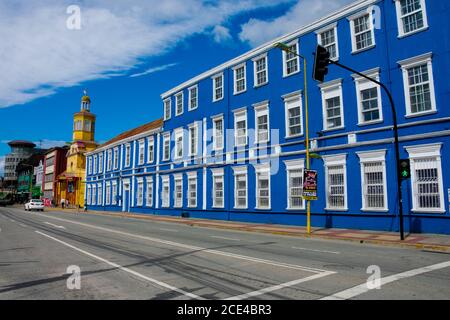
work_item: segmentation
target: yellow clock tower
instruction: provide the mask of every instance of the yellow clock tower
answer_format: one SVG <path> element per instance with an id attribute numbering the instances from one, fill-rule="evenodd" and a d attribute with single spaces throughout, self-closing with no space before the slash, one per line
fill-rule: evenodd
<path id="1" fill-rule="evenodd" d="M 96 149 L 98 145 L 94 140 L 96 117 L 90 110 L 91 104 L 91 99 L 84 90 L 84 95 L 81 100 L 81 107 L 80 111 L 74 114 L 73 121 L 73 140 L 66 157 L 67 161 L 66 171 L 61 174 L 58 178 L 58 205 L 61 205 L 62 200 L 67 201 L 70 207 L 84 207 L 86 166 L 86 153 Z"/>

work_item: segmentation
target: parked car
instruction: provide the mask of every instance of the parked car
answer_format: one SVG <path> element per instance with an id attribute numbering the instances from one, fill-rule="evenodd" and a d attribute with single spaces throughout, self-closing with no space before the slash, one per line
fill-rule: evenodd
<path id="1" fill-rule="evenodd" d="M 40 211 L 44 211 L 44 204 L 42 200 L 41 200 L 34 199 L 30 200 L 24 205 L 25 211 L 30 211 L 35 210 Z"/>

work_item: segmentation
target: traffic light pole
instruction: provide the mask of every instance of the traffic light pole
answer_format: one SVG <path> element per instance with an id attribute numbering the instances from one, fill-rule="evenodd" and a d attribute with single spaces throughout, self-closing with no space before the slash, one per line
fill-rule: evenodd
<path id="1" fill-rule="evenodd" d="M 401 240 L 404 240 L 404 225 L 403 208 L 402 187 L 401 189 L 402 179 L 399 172 L 400 166 L 400 160 L 399 139 L 398 130 L 397 115 L 395 106 L 393 98 L 390 92 L 386 86 L 382 83 L 359 72 L 351 68 L 330 59 L 328 62 L 349 71 L 354 73 L 378 85 L 384 89 L 389 98 L 393 116 L 394 143 L 395 145 L 396 166 L 397 180 L 398 204 L 399 208 L 399 214 L 400 234 Z"/>

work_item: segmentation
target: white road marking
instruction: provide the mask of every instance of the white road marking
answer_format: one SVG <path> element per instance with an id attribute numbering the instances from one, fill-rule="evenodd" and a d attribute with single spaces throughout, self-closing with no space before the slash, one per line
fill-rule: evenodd
<path id="1" fill-rule="evenodd" d="M 234 241 L 241 241 L 240 239 L 232 238 L 223 237 L 219 236 L 209 236 L 212 238 L 227 240 Z"/>
<path id="2" fill-rule="evenodd" d="M 310 281 L 324 277 L 334 274 L 336 273 L 331 271 L 325 271 L 327 272 L 320 273 L 315 275 L 300 279 L 288 282 L 270 287 L 259 290 L 244 294 L 232 297 L 225 299 L 226 300 L 241 300 L 261 295 L 282 289 L 288 287 L 294 286 L 298 284 Z"/>
<path id="3" fill-rule="evenodd" d="M 298 247 L 292 247 L 292 249 L 308 251 L 318 252 L 325 253 L 336 254 L 340 254 L 340 252 L 335 251 L 331 251 L 323 250 L 313 249 Z"/>
<path id="4" fill-rule="evenodd" d="M 52 226 L 56 228 L 63 229 L 67 229 L 63 226 L 59 226 L 48 222 L 45 222 L 45 224 Z"/>
<path id="5" fill-rule="evenodd" d="M 21 222 L 19 225 L 23 227 L 26 227 L 26 225 L 22 224 Z"/>
<path id="6" fill-rule="evenodd" d="M 12 222 L 14 222 L 16 221 L 12 219 L 8 219 Z"/>
<path id="7" fill-rule="evenodd" d="M 178 232 L 178 230 L 170 229 L 163 228 L 159 228 L 159 230 L 163 231 L 172 232 Z"/>
<path id="8" fill-rule="evenodd" d="M 74 246 L 63 241 L 41 232 L 35 231 L 37 233 L 48 238 L 53 240 L 66 246 L 93 258 L 96 259 L 121 270 L 148 281 L 170 290 L 178 292 L 188 297 L 195 299 L 204 299 L 197 295 L 188 292 L 152 278 L 148 277 L 130 269 L 119 265 L 81 249 Z"/>
<path id="9" fill-rule="evenodd" d="M 196 246 L 188 245 L 171 241 L 128 233 L 112 229 L 101 227 L 79 222 L 72 221 L 64 219 L 51 216 L 45 216 L 40 214 L 40 216 L 64 222 L 87 227 L 108 232 L 127 236 L 167 245 L 182 248 L 200 253 L 206 253 L 223 256 L 264 264 L 292 269 L 297 270 L 305 271 L 315 273 L 320 273 L 329 272 L 329 271 L 321 269 L 302 266 L 268 260 L 235 254 L 227 252 L 215 250 L 208 249 Z"/>
<path id="10" fill-rule="evenodd" d="M 421 274 L 430 272 L 441 269 L 450 267 L 450 261 L 445 262 L 420 268 L 392 275 L 387 277 L 381 278 L 381 286 L 385 285 L 392 282 L 407 278 L 413 277 Z M 350 299 L 365 293 L 374 289 L 369 289 L 366 282 L 363 284 L 359 285 L 323 298 L 320 300 L 345 300 Z"/>

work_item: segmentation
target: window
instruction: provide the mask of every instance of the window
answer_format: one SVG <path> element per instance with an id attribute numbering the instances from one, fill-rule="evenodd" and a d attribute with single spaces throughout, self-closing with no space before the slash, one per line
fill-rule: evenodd
<path id="1" fill-rule="evenodd" d="M 166 98 L 168 99 L 164 100 L 164 120 L 169 120 L 171 117 L 171 100 L 170 98 Z"/>
<path id="2" fill-rule="evenodd" d="M 361 166 L 362 188 L 362 211 L 387 211 L 386 175 L 385 159 L 386 151 L 375 151 L 373 152 L 363 152 L 357 153 L 360 159 Z"/>
<path id="3" fill-rule="evenodd" d="M 96 189 L 96 185 L 94 185 L 96 184 L 92 185 L 92 197 L 91 201 L 92 205 L 96 205 L 97 194 Z"/>
<path id="4" fill-rule="evenodd" d="M 299 136 L 303 134 L 303 125 L 302 102 L 302 98 L 300 94 L 295 94 L 293 95 L 285 96 L 284 99 L 285 106 L 286 132 L 286 137 L 289 138 Z"/>
<path id="5" fill-rule="evenodd" d="M 148 207 L 152 207 L 153 205 L 153 179 L 152 177 L 148 177 L 147 179 L 146 194 L 146 206 Z"/>
<path id="6" fill-rule="evenodd" d="M 330 54 L 330 59 L 334 60 L 338 60 L 339 56 L 338 41 L 337 29 L 337 25 L 336 23 L 332 25 L 318 31 L 317 30 L 318 43 L 322 46 L 327 49 L 327 50 Z"/>
<path id="7" fill-rule="evenodd" d="M 254 86 L 256 87 L 261 86 L 267 83 L 268 83 L 268 64 L 267 55 L 264 55 L 253 60 L 254 66 Z"/>
<path id="8" fill-rule="evenodd" d="M 223 74 L 221 74 L 214 77 L 213 78 L 213 102 L 223 99 L 224 94 L 223 83 Z"/>
<path id="9" fill-rule="evenodd" d="M 117 183 L 118 182 L 114 181 L 112 183 L 112 205 L 116 205 L 117 203 Z"/>
<path id="10" fill-rule="evenodd" d="M 114 165 L 114 169 L 118 169 L 119 160 L 118 155 L 118 148 L 115 148 L 114 151 L 114 161 L 113 159 Z"/>
<path id="11" fill-rule="evenodd" d="M 170 134 L 168 133 L 163 136 L 163 148 L 164 146 L 163 159 L 164 161 L 168 161 L 170 158 Z"/>
<path id="12" fill-rule="evenodd" d="M 224 174 L 222 169 L 218 169 L 220 170 L 213 170 L 213 207 L 216 208 L 223 208 L 224 206 Z"/>
<path id="13" fill-rule="evenodd" d="M 175 96 L 176 100 L 176 116 L 181 115 L 184 111 L 183 95 L 182 91 Z"/>
<path id="14" fill-rule="evenodd" d="M 168 208 L 170 205 L 170 182 L 169 177 L 162 177 L 162 197 L 161 195 L 162 201 L 162 207 L 164 208 Z"/>
<path id="15" fill-rule="evenodd" d="M 445 204 L 442 173 L 441 154 L 442 144 L 437 144 L 435 145 L 423 145 L 408 147 L 406 149 L 409 155 L 411 163 L 411 178 L 413 203 L 413 207 L 412 211 L 416 212 L 433 213 L 445 213 Z"/>
<path id="16" fill-rule="evenodd" d="M 126 167 L 130 166 L 131 162 L 131 145 L 129 144 L 128 143 L 125 147 L 125 165 Z"/>
<path id="17" fill-rule="evenodd" d="M 76 120 L 74 123 L 74 130 L 77 131 L 82 131 L 82 121 L 80 120 Z"/>
<path id="18" fill-rule="evenodd" d="M 213 118 L 213 147 L 215 151 L 222 150 L 223 150 L 224 146 L 224 133 L 223 120 L 223 116 L 219 116 L 221 117 L 217 117 Z"/>
<path id="19" fill-rule="evenodd" d="M 87 205 L 91 205 L 91 185 L 88 185 L 87 190 Z"/>
<path id="20" fill-rule="evenodd" d="M 358 110 L 358 117 L 360 125 L 376 123 L 383 120 L 382 111 L 381 96 L 380 87 L 372 82 L 365 79 L 357 75 L 352 75 L 355 81 L 357 98 Z M 379 75 L 379 68 L 375 71 L 371 71 L 364 73 L 366 75 L 380 82 Z"/>
<path id="21" fill-rule="evenodd" d="M 103 172 L 104 161 L 103 160 L 103 152 L 99 154 L 99 161 L 98 159 L 99 165 L 98 163 L 99 168 L 98 172 L 101 173 Z"/>
<path id="22" fill-rule="evenodd" d="M 265 165 L 259 166 L 261 167 L 256 167 L 256 209 L 269 210 L 271 205 L 270 178 L 270 167 Z"/>
<path id="23" fill-rule="evenodd" d="M 247 185 L 247 168 L 245 167 L 235 167 L 237 168 L 233 168 L 234 172 L 234 179 L 235 183 L 234 187 L 235 191 L 235 199 L 234 208 L 239 209 L 246 209 L 248 208 Z"/>
<path id="24" fill-rule="evenodd" d="M 198 86 L 194 86 L 194 87 L 189 88 L 189 103 L 188 107 L 190 111 L 196 109 L 198 106 Z"/>
<path id="25" fill-rule="evenodd" d="M 238 66 L 233 69 L 234 73 L 234 94 L 238 94 L 246 91 L 246 65 L 244 64 L 239 66 Z"/>
<path id="26" fill-rule="evenodd" d="M 93 160 L 92 157 L 89 157 L 88 160 L 88 174 L 92 174 L 92 164 Z"/>
<path id="27" fill-rule="evenodd" d="M 341 80 L 336 81 L 332 81 L 332 82 L 319 85 L 321 89 L 322 93 L 323 115 L 323 124 L 324 130 L 330 130 L 344 128 L 343 106 L 342 91 L 342 87 Z"/>
<path id="28" fill-rule="evenodd" d="M 400 37 L 406 36 L 413 33 L 424 30 L 428 28 L 425 0 L 396 0 L 396 5 L 397 15 L 399 34 Z"/>
<path id="29" fill-rule="evenodd" d="M 347 210 L 347 188 L 346 165 L 346 155 L 331 155 L 329 156 L 322 156 L 325 165 L 326 185 L 326 210 Z"/>
<path id="30" fill-rule="evenodd" d="M 92 159 L 93 161 L 93 174 L 96 174 L 97 172 L 97 155 L 94 155 Z"/>
<path id="31" fill-rule="evenodd" d="M 254 105 L 255 114 L 256 134 L 255 132 L 256 138 L 256 143 L 268 143 L 270 139 L 269 114 L 268 102 L 265 102 Z"/>
<path id="32" fill-rule="evenodd" d="M 292 210 L 294 209 L 298 210 L 305 209 L 305 202 L 303 198 L 303 187 L 304 165 L 304 159 L 300 160 L 286 161 L 285 162 L 287 173 L 287 182 L 288 210 Z"/>
<path id="33" fill-rule="evenodd" d="M 372 21 L 372 14 L 366 11 L 349 18 L 350 22 L 352 37 L 352 48 L 354 53 L 360 51 L 373 47 L 375 43 L 374 29 Z"/>
<path id="34" fill-rule="evenodd" d="M 84 122 L 84 131 L 90 132 L 91 130 L 91 124 L 92 124 L 90 120 L 86 119 Z"/>
<path id="35" fill-rule="evenodd" d="M 108 161 L 107 165 L 107 169 L 109 172 L 112 168 L 112 151 L 110 150 L 108 150 L 107 155 Z"/>
<path id="36" fill-rule="evenodd" d="M 142 206 L 143 204 L 143 181 L 141 177 L 137 182 L 137 206 Z"/>
<path id="37" fill-rule="evenodd" d="M 102 185 L 100 184 L 98 184 L 97 189 L 97 197 L 98 195 L 97 201 L 97 205 L 102 205 L 102 195 L 103 197 L 102 190 Z"/>
<path id="38" fill-rule="evenodd" d="M 296 54 L 300 53 L 299 52 L 298 47 L 298 42 L 294 42 L 290 44 L 288 44 L 288 45 L 290 52 L 283 51 L 283 76 L 286 77 L 299 72 L 300 71 L 299 66 L 299 58 Z"/>
<path id="39" fill-rule="evenodd" d="M 174 193 L 174 207 L 179 208 L 183 206 L 183 183 L 182 176 L 175 176 Z"/>
<path id="40" fill-rule="evenodd" d="M 244 111 L 238 111 L 234 113 L 235 121 L 235 145 L 236 147 L 245 146 L 247 145 L 247 114 L 246 110 L 242 110 Z"/>
<path id="41" fill-rule="evenodd" d="M 145 142 L 144 140 L 140 140 L 139 143 L 139 165 L 140 165 L 144 164 L 145 158 Z"/>
<path id="42" fill-rule="evenodd" d="M 183 157 L 183 129 L 181 128 L 176 130 L 175 131 L 175 159 L 179 159 Z"/>
<path id="43" fill-rule="evenodd" d="M 416 116 L 428 114 L 436 111 L 435 93 L 432 66 L 432 54 L 431 53 L 399 62 L 402 68 L 405 92 L 406 106 L 406 116 Z"/>
<path id="44" fill-rule="evenodd" d="M 197 155 L 198 139 L 198 125 L 195 123 L 189 127 L 189 138 L 190 142 L 189 147 L 189 155 L 191 156 L 195 156 Z"/>
<path id="45" fill-rule="evenodd" d="M 197 207 L 197 174 L 196 172 L 194 173 L 189 173 L 187 174 L 188 178 L 188 206 L 189 208 L 193 208 Z"/>
<path id="46" fill-rule="evenodd" d="M 106 197 L 105 201 L 106 205 L 110 205 L 111 193 L 111 186 L 109 182 L 106 184 L 105 197 Z"/>
<path id="47" fill-rule="evenodd" d="M 149 163 L 153 163 L 154 161 L 154 137 L 149 137 L 147 140 L 147 162 Z"/>

